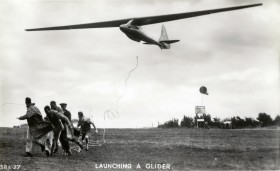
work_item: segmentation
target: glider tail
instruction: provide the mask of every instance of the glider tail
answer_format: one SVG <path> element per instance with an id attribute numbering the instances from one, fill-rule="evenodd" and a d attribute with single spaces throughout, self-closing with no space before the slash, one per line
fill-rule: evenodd
<path id="1" fill-rule="evenodd" d="M 175 43 L 181 40 L 169 40 L 167 33 L 167 32 L 164 25 L 162 25 L 161 34 L 160 39 L 159 37 L 159 42 L 161 46 L 159 47 L 162 49 L 170 49 L 171 45 L 170 47 L 170 44 Z"/>

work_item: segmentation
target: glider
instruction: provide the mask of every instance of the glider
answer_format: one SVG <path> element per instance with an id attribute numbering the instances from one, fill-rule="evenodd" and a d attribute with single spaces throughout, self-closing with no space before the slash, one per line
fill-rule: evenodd
<path id="1" fill-rule="evenodd" d="M 173 14 L 154 16 L 136 18 L 132 18 L 117 20 L 92 23 L 72 25 L 49 27 L 29 29 L 26 29 L 26 31 L 36 31 L 59 30 L 83 29 L 92 28 L 98 28 L 115 27 L 119 27 L 122 32 L 129 38 L 134 41 L 139 42 L 144 42 L 144 44 L 150 44 L 159 46 L 162 49 L 170 49 L 170 44 L 178 42 L 180 40 L 169 40 L 167 34 L 166 30 L 164 26 L 162 26 L 161 35 L 159 40 L 155 40 L 143 32 L 140 26 L 159 23 L 188 18 L 222 12 L 237 10 L 241 9 L 254 7 L 263 5 L 260 2 L 259 4 L 255 4 L 240 6 L 231 7 L 225 8 L 215 9 L 200 11 Z"/>

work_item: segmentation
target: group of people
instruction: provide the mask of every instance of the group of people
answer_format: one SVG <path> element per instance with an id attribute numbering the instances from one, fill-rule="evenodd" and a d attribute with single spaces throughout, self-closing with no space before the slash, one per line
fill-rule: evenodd
<path id="1" fill-rule="evenodd" d="M 90 135 L 91 125 L 93 126 L 95 133 L 98 133 L 97 129 L 93 122 L 85 118 L 82 112 L 78 112 L 79 122 L 78 120 L 77 128 L 74 128 L 73 124 L 71 121 L 71 113 L 66 109 L 67 103 L 60 103 L 61 108 L 57 106 L 55 101 L 51 101 L 49 106 L 45 106 L 44 109 L 46 116 L 44 119 L 40 111 L 31 100 L 32 99 L 26 96 L 25 102 L 27 109 L 26 114 L 17 118 L 20 120 L 27 120 L 28 126 L 27 132 L 26 153 L 27 156 L 32 157 L 32 149 L 33 143 L 39 145 L 43 153 L 44 151 L 48 157 L 52 155 L 57 152 L 61 143 L 63 153 L 67 155 L 71 155 L 71 151 L 69 141 L 76 143 L 79 147 L 79 151 L 84 148 L 82 142 L 82 141 L 86 141 L 86 152 L 89 148 L 89 144 L 88 146 Z"/>

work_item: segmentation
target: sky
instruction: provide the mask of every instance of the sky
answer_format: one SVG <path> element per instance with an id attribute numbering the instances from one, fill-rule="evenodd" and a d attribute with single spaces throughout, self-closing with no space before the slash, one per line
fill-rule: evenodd
<path id="1" fill-rule="evenodd" d="M 173 118 L 181 120 L 185 116 L 195 117 L 195 106 L 205 106 L 207 114 L 223 119 L 236 116 L 257 118 L 259 112 L 265 112 L 274 118 L 280 114 L 279 81 L 280 64 L 279 59 L 280 54 L 279 49 L 280 5 L 279 0 L 127 0 L 0 0 L 0 109 L 0 127 L 8 127 L 26 123 L 26 121 L 18 121 L 16 118 L 26 113 L 26 108 L 24 103 L 25 97 L 30 97 L 45 117 L 43 108 L 53 100 L 59 104 L 63 102 L 68 104 L 68 108 L 72 114 L 72 118 L 77 118 L 77 112 L 81 111 L 95 123 L 97 127 L 126 128 L 157 127 L 157 125 Z M 25 29 L 32 28 L 97 22 L 129 18 L 205 10 L 251 4 L 263 2 L 263 6 L 228 12 L 156 24 L 141 27 L 146 33 L 155 39 L 159 38 L 162 24 L 166 27 L 170 39 L 180 39 L 180 42 L 173 44 L 170 50 L 161 50 L 158 46 L 140 44 L 131 40 L 117 28 L 105 28 L 58 31 L 26 32 Z M 209 96 L 200 94 L 199 89 L 202 85 L 208 88 Z M 111 111 L 110 115 L 105 115 L 105 111 Z"/>

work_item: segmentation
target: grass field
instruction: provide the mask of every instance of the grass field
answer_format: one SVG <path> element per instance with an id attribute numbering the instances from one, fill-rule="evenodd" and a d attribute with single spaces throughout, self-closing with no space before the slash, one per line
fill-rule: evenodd
<path id="1" fill-rule="evenodd" d="M 131 164 L 132 168 L 129 170 L 136 170 L 137 164 L 140 164 L 142 170 L 157 170 L 144 168 L 146 164 L 168 164 L 172 170 L 268 170 L 280 170 L 280 151 L 279 147 L 280 135 L 280 130 L 267 130 L 263 129 L 255 130 L 231 130 L 209 129 L 106 129 L 106 143 L 100 147 L 92 147 L 87 151 L 83 151 L 80 153 L 73 151 L 73 156 L 64 156 L 60 153 L 48 158 L 41 152 L 39 147 L 34 145 L 33 153 L 34 157 L 24 157 L 25 153 L 25 135 L 26 130 L 21 128 L 0 128 L 0 165 L 4 166 L 17 165 L 21 165 L 20 170 L 111 170 L 98 167 L 102 164 Z M 98 131 L 102 134 L 103 130 Z"/>

